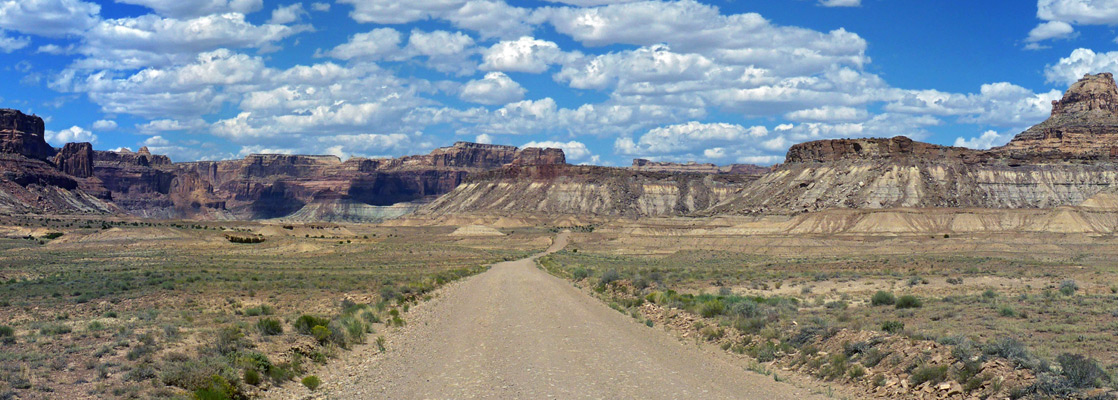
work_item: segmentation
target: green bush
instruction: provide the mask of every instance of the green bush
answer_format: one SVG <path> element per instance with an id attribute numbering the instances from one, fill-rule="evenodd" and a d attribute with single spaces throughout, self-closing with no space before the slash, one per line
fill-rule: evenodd
<path id="1" fill-rule="evenodd" d="M 918 385 L 929 381 L 932 384 L 937 384 L 943 381 L 947 378 L 947 374 L 948 366 L 944 365 L 945 366 L 925 366 L 917 368 L 912 374 L 910 380 L 913 386 Z"/>
<path id="2" fill-rule="evenodd" d="M 238 392 L 231 382 L 226 378 L 220 375 L 213 375 L 207 387 L 201 388 L 195 391 L 194 397 L 199 400 L 223 400 L 235 398 Z"/>
<path id="3" fill-rule="evenodd" d="M 261 375 L 257 370 L 253 369 L 246 369 L 243 374 L 244 382 L 247 384 L 255 386 L 259 385 L 262 381 Z"/>
<path id="4" fill-rule="evenodd" d="M 4 325 L 0 325 L 0 338 L 11 337 L 15 336 L 14 335 L 14 330 L 12 327 Z"/>
<path id="5" fill-rule="evenodd" d="M 321 345 L 327 342 L 332 334 L 331 330 L 325 326 L 319 325 L 312 327 L 311 334 Z"/>
<path id="6" fill-rule="evenodd" d="M 720 315 L 725 311 L 725 307 L 723 303 L 718 299 L 714 299 L 705 302 L 701 305 L 700 310 L 700 315 L 704 317 L 709 318 Z"/>
<path id="7" fill-rule="evenodd" d="M 1009 306 L 1004 306 L 999 309 L 999 314 L 1004 317 L 1015 317 L 1018 315 L 1017 314 L 1016 310 Z"/>
<path id="8" fill-rule="evenodd" d="M 282 323 L 278 319 L 270 318 L 265 318 L 258 321 L 256 325 L 257 329 L 262 335 L 267 336 L 277 335 L 282 334 L 283 330 Z"/>
<path id="9" fill-rule="evenodd" d="M 905 326 L 904 322 L 891 320 L 882 323 L 881 328 L 882 331 L 894 334 L 900 333 L 904 330 Z"/>
<path id="10" fill-rule="evenodd" d="M 888 305 L 895 305 L 896 299 L 893 293 L 885 291 L 877 291 L 871 298 L 871 306 Z"/>
<path id="11" fill-rule="evenodd" d="M 260 305 L 260 306 L 248 308 L 244 311 L 245 315 L 251 317 L 263 315 L 270 315 L 274 314 L 274 308 L 268 305 Z"/>
<path id="12" fill-rule="evenodd" d="M 299 317 L 295 322 L 293 326 L 298 333 L 306 335 L 310 335 L 313 328 L 317 326 L 325 326 L 329 324 L 329 319 L 315 317 L 315 316 L 305 314 Z"/>
<path id="13" fill-rule="evenodd" d="M 311 391 L 315 391 L 321 384 L 321 380 L 317 376 L 313 375 L 309 375 L 302 379 L 301 383 Z"/>
<path id="14" fill-rule="evenodd" d="M 901 309 L 916 308 L 922 307 L 922 302 L 916 297 L 912 295 L 903 295 L 897 299 L 895 306 L 897 309 Z"/>

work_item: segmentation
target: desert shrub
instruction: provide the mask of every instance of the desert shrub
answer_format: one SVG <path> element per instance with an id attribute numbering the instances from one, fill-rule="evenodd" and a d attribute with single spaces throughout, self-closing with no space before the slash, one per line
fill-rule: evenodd
<path id="1" fill-rule="evenodd" d="M 577 281 L 580 281 L 588 277 L 593 273 L 589 270 L 583 267 L 576 267 L 571 270 L 572 278 Z"/>
<path id="2" fill-rule="evenodd" d="M 244 236 L 230 235 L 226 235 L 227 240 L 233 243 L 246 244 L 252 244 L 261 243 L 267 240 L 262 236 Z"/>
<path id="3" fill-rule="evenodd" d="M 740 317 L 747 318 L 754 318 L 759 316 L 761 312 L 761 308 L 757 303 L 750 300 L 746 300 L 742 301 L 736 302 L 730 306 L 730 314 Z"/>
<path id="4" fill-rule="evenodd" d="M 1079 290 L 1079 286 L 1075 280 L 1068 279 L 1061 282 L 1059 289 L 1060 293 L 1066 296 L 1070 296 L 1074 294 Z"/>
<path id="5" fill-rule="evenodd" d="M 612 269 L 603 273 L 599 280 L 599 285 L 607 285 L 612 283 L 621 279 L 620 273 L 616 269 Z"/>
<path id="6" fill-rule="evenodd" d="M 264 336 L 269 336 L 282 334 L 283 330 L 282 323 L 278 319 L 270 318 L 265 318 L 258 321 L 256 325 L 257 330 Z"/>
<path id="7" fill-rule="evenodd" d="M 733 324 L 734 328 L 743 333 L 750 334 L 758 334 L 766 325 L 765 319 L 757 317 L 751 318 L 744 318 L 736 320 Z"/>
<path id="8" fill-rule="evenodd" d="M 238 397 L 238 391 L 228 378 L 220 375 L 212 375 L 208 386 L 195 390 L 194 395 L 195 399 L 200 400 L 219 400 L 230 399 Z"/>
<path id="9" fill-rule="evenodd" d="M 895 305 L 896 299 L 893 293 L 885 291 L 877 291 L 871 298 L 871 306 L 890 305 Z"/>
<path id="10" fill-rule="evenodd" d="M 1016 317 L 1017 313 L 1015 309 L 1009 306 L 1002 306 L 999 310 L 999 314 L 1004 317 Z"/>
<path id="11" fill-rule="evenodd" d="M 331 330 L 325 326 L 321 325 L 319 325 L 312 327 L 311 334 L 321 345 L 327 342 L 332 334 Z"/>
<path id="12" fill-rule="evenodd" d="M 72 332 L 72 328 L 67 325 L 63 324 L 46 324 L 40 328 L 40 334 L 50 336 L 62 334 L 66 334 Z"/>
<path id="13" fill-rule="evenodd" d="M 708 326 L 700 330 L 700 335 L 705 339 L 709 341 L 717 340 L 723 337 L 725 333 L 724 329 L 712 326 Z"/>
<path id="14" fill-rule="evenodd" d="M 842 377 L 846 375 L 849 367 L 848 359 L 846 355 L 842 353 L 837 353 L 829 356 L 827 363 L 820 368 L 819 376 L 826 380 L 831 380 Z"/>
<path id="15" fill-rule="evenodd" d="M 244 371 L 243 378 L 245 383 L 250 385 L 257 386 L 262 382 L 262 378 L 260 372 L 254 369 L 247 369 Z"/>
<path id="16" fill-rule="evenodd" d="M 894 334 L 897 334 L 903 331 L 906 325 L 900 321 L 890 320 L 882 323 L 881 328 L 882 331 Z"/>
<path id="17" fill-rule="evenodd" d="M 721 300 L 717 299 L 713 299 L 705 302 L 701 304 L 700 310 L 700 314 L 704 317 L 709 318 L 720 315 L 725 311 L 725 307 Z"/>
<path id="18" fill-rule="evenodd" d="M 325 326 L 329 324 L 329 320 L 324 318 L 320 318 L 310 315 L 304 314 L 297 319 L 293 325 L 294 329 L 301 334 L 310 335 L 312 330 L 316 326 Z"/>
<path id="19" fill-rule="evenodd" d="M 922 366 L 914 370 L 910 378 L 912 385 L 919 385 L 926 382 L 930 382 L 932 384 L 937 384 L 943 381 L 947 378 L 947 374 L 948 366 L 944 365 L 945 366 Z"/>
<path id="20" fill-rule="evenodd" d="M 236 378 L 236 374 L 229 364 L 227 359 L 223 357 L 210 356 L 197 359 L 184 357 L 165 360 L 160 367 L 160 379 L 165 385 L 177 387 L 194 392 L 212 387 L 214 376 L 222 377 L 227 383 Z"/>
<path id="21" fill-rule="evenodd" d="M 381 298 L 386 301 L 397 300 L 402 296 L 394 285 L 385 285 L 380 288 L 379 293 Z"/>
<path id="22" fill-rule="evenodd" d="M 914 286 L 921 284 L 926 284 L 927 282 L 926 280 L 918 276 L 912 276 L 907 283 L 909 287 Z"/>
<path id="23" fill-rule="evenodd" d="M 1077 388 L 1086 388 L 1099 387 L 1111 380 L 1105 371 L 1100 367 L 1095 359 L 1076 354 L 1064 353 L 1057 357 L 1056 361 L 1059 363 L 1062 369 L 1062 374 L 1068 381 L 1073 386 Z"/>
<path id="24" fill-rule="evenodd" d="M 246 339 L 240 327 L 234 325 L 220 328 L 212 346 L 211 350 L 218 354 L 227 355 L 249 348 L 253 346 L 252 342 Z"/>
<path id="25" fill-rule="evenodd" d="M 903 295 L 898 298 L 895 305 L 896 309 L 902 309 L 917 308 L 922 307 L 922 302 L 916 297 L 912 295 Z"/>
<path id="26" fill-rule="evenodd" d="M 765 341 L 760 344 L 747 349 L 748 354 L 759 362 L 769 362 L 774 360 L 778 349 L 771 341 Z"/>
<path id="27" fill-rule="evenodd" d="M 247 308 L 244 312 L 246 316 L 254 317 L 255 316 L 266 315 L 270 315 L 274 314 L 274 308 L 265 304 L 259 305 L 261 306 Z"/>
<path id="28" fill-rule="evenodd" d="M 879 364 L 885 357 L 890 354 L 887 352 L 883 352 L 876 348 L 872 348 L 862 353 L 861 364 L 869 368 L 872 368 Z"/>
<path id="29" fill-rule="evenodd" d="M 14 330 L 12 327 L 4 325 L 0 325 L 0 338 L 14 337 Z"/>
<path id="30" fill-rule="evenodd" d="M 311 391 L 315 391 L 321 384 L 321 380 L 317 376 L 313 375 L 309 375 L 302 379 L 301 383 Z"/>
<path id="31" fill-rule="evenodd" d="M 1004 337 L 989 341 L 983 347 L 983 351 L 987 354 L 1005 358 L 1013 362 L 1018 366 L 1031 369 L 1035 371 L 1044 371 L 1048 370 L 1047 362 L 1038 358 L 1032 354 L 1026 349 L 1024 344 L 1013 338 Z"/>
<path id="32" fill-rule="evenodd" d="M 267 356 L 261 353 L 255 352 L 246 352 L 240 353 L 235 357 L 235 365 L 244 368 L 263 372 L 267 372 L 274 368 L 274 366 Z"/>

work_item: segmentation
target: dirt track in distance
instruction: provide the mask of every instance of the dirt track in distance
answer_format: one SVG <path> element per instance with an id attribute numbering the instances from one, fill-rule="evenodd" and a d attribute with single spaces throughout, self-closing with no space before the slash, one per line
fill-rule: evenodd
<path id="1" fill-rule="evenodd" d="M 747 370 L 722 358 L 681 342 L 656 328 L 649 328 L 584 294 L 567 282 L 537 269 L 533 260 L 538 256 L 497 264 L 489 271 L 449 287 L 436 298 L 408 313 L 408 332 L 389 342 L 387 354 L 349 371 L 349 378 L 325 386 L 320 394 L 332 399 L 497 398 L 637 398 L 660 399 L 700 398 L 709 399 L 815 399 L 808 391 Z M 567 235 L 561 233 L 547 252 L 557 251 L 566 245 Z"/>

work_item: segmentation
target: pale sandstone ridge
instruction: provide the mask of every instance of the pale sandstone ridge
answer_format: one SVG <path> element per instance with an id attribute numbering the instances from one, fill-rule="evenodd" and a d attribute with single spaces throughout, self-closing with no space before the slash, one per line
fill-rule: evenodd
<path id="1" fill-rule="evenodd" d="M 1118 150 L 1118 89 L 1110 73 L 1087 76 L 1072 86 L 1060 101 L 1055 102 L 1052 116 L 1046 121 L 1020 134 L 1006 146 L 989 150 L 976 150 L 917 142 L 905 137 L 825 140 L 797 144 L 790 148 L 784 163 L 743 189 L 736 195 L 700 214 L 790 214 L 836 208 L 877 209 L 905 207 L 1044 208 L 1079 205 L 1100 194 L 1112 192 L 1118 182 L 1118 165 L 1109 157 Z"/>
<path id="2" fill-rule="evenodd" d="M 705 209 L 725 199 L 757 176 L 746 174 L 715 174 L 648 172 L 628 169 L 593 166 L 547 165 L 526 167 L 512 166 L 472 176 L 454 190 L 416 212 L 422 216 L 446 216 L 466 214 L 527 215 L 573 215 L 635 217 L 658 216 L 681 216 Z"/>

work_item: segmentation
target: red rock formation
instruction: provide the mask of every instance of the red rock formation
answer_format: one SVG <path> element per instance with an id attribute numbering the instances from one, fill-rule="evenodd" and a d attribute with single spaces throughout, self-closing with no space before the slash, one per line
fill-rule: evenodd
<path id="1" fill-rule="evenodd" d="M 0 109 L 0 152 L 17 154 L 36 159 L 45 160 L 54 155 L 54 149 L 44 140 L 44 124 L 42 119 L 36 116 L 28 116 L 17 110 L 5 109 Z"/>
<path id="2" fill-rule="evenodd" d="M 164 157 L 151 155 L 143 149 L 139 152 L 97 152 L 95 173 L 113 193 L 116 203 L 135 214 L 146 216 L 207 218 L 276 218 L 291 215 L 305 207 L 320 203 L 382 206 L 431 198 L 451 191 L 470 174 L 489 170 L 517 162 L 539 164 L 565 164 L 565 157 L 560 149 L 519 149 L 515 147 L 459 142 L 452 146 L 437 149 L 428 154 L 389 159 L 352 158 L 344 162 L 334 156 L 256 154 L 240 160 L 194 162 L 173 164 Z M 345 209 L 332 206 L 325 209 Z"/>
<path id="3" fill-rule="evenodd" d="M 93 172 L 94 154 L 91 143 L 86 142 L 84 143 L 67 143 L 60 152 L 56 154 L 53 161 L 59 170 L 70 175 L 81 178 L 93 177 Z"/>

